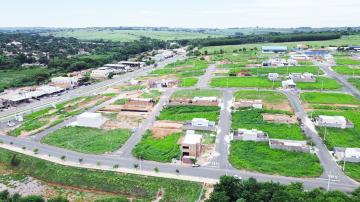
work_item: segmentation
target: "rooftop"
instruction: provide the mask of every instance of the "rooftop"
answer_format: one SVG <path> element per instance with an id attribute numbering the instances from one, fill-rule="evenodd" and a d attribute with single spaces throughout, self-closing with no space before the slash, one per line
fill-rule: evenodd
<path id="1" fill-rule="evenodd" d="M 191 134 L 187 134 L 186 136 L 185 134 L 184 140 L 183 138 L 182 144 L 200 144 L 202 139 L 202 135 Z"/>

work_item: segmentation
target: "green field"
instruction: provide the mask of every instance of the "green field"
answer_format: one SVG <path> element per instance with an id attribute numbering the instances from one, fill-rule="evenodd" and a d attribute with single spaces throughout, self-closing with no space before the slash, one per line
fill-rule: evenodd
<path id="1" fill-rule="evenodd" d="M 198 90 L 179 90 L 175 92 L 172 94 L 171 98 L 175 98 L 180 99 L 178 98 L 185 99 L 192 99 L 195 97 L 216 97 L 220 98 L 222 96 L 220 91 L 216 90 L 204 90 L 200 89 Z"/>
<path id="2" fill-rule="evenodd" d="M 151 75 L 156 76 L 173 75 L 182 78 L 191 77 L 195 77 L 203 75 L 205 73 L 205 69 L 208 67 L 208 63 L 205 61 L 192 58 L 185 60 L 176 62 L 168 65 L 164 68 L 160 69 L 155 69 L 154 71 L 150 72 Z"/>
<path id="3" fill-rule="evenodd" d="M 281 82 L 273 82 L 267 79 L 267 77 L 220 77 L 216 78 L 212 78 L 210 85 L 213 87 L 251 87 L 268 88 L 272 88 L 274 83 L 274 87 L 279 87 L 281 86 Z"/>
<path id="4" fill-rule="evenodd" d="M 241 91 L 237 91 L 234 95 L 236 100 L 244 99 L 248 99 L 253 100 L 259 99 L 266 103 L 273 104 L 280 104 L 286 102 L 287 102 L 287 97 L 283 93 L 271 91 L 264 91 L 248 90 L 245 90 Z"/>
<path id="5" fill-rule="evenodd" d="M 146 91 L 139 97 L 144 98 L 150 98 L 156 101 L 157 102 L 160 98 L 162 94 L 163 93 L 157 90 L 149 90 L 151 91 Z"/>
<path id="6" fill-rule="evenodd" d="M 336 61 L 337 65 L 360 65 L 360 60 L 356 60 L 351 57 L 347 56 L 335 56 Z"/>
<path id="7" fill-rule="evenodd" d="M 360 67 L 359 65 L 356 69 L 355 67 L 351 68 L 348 66 L 336 66 L 331 68 L 334 69 L 337 73 L 345 75 L 360 75 Z"/>
<path id="8" fill-rule="evenodd" d="M 182 135 L 177 133 L 165 137 L 161 139 L 157 138 L 154 138 L 151 133 L 152 132 L 147 131 L 144 135 L 141 141 L 136 145 L 132 151 L 133 155 L 138 158 L 148 160 L 160 162 L 171 162 L 172 158 L 179 159 L 180 153 L 180 146 L 178 145 L 178 141 L 181 136 Z"/>
<path id="9" fill-rule="evenodd" d="M 360 148 L 360 110 L 358 107 L 357 109 L 345 110 L 315 110 L 312 114 L 313 117 L 316 117 L 320 115 L 343 116 L 347 118 L 348 120 L 352 121 L 355 126 L 354 128 L 344 129 L 335 128 L 331 128 L 327 127 L 326 130 L 326 139 L 325 143 L 331 151 L 335 147 L 343 147 L 347 148 L 349 147 L 356 148 Z M 324 140 L 325 134 L 325 127 L 318 127 L 319 134 Z"/>
<path id="10" fill-rule="evenodd" d="M 77 29 L 75 30 L 54 32 L 46 33 L 46 34 L 51 34 L 58 37 L 73 37 L 82 40 L 97 40 L 104 39 L 102 40 L 120 41 L 124 42 L 138 40 L 142 37 L 149 37 L 154 39 L 167 40 L 195 39 L 201 38 L 216 37 L 220 37 L 225 36 L 220 34 L 206 34 L 194 32 L 174 31 L 164 31 L 142 30 L 106 30 L 84 29 Z"/>
<path id="11" fill-rule="evenodd" d="M 131 135 L 130 131 L 126 130 L 119 129 L 115 130 L 103 130 L 94 128 L 80 127 L 65 127 L 54 132 L 44 137 L 41 141 L 43 143 L 67 149 L 84 153 L 95 154 L 103 154 L 107 152 L 111 152 L 116 150 L 120 148 L 127 140 Z"/>
<path id="12" fill-rule="evenodd" d="M 0 70 L 0 92 L 7 88 L 16 87 L 35 85 L 42 82 L 46 81 L 49 77 L 50 75 L 50 71 L 46 68 L 36 67 L 32 67 L 34 68 L 29 68 L 10 70 Z"/>
<path id="13" fill-rule="evenodd" d="M 336 80 L 325 77 L 317 77 L 316 82 L 312 83 L 298 82 L 296 82 L 298 88 L 305 90 L 316 90 L 314 89 L 323 90 L 336 90 L 341 88 L 342 87 Z"/>
<path id="14" fill-rule="evenodd" d="M 341 93 L 329 93 L 311 92 L 305 92 L 300 94 L 302 95 L 300 96 L 302 101 L 305 102 L 313 104 L 360 104 L 360 101 L 355 97 L 353 95 Z"/>
<path id="15" fill-rule="evenodd" d="M 194 78 L 188 77 L 190 78 L 181 78 L 180 81 L 180 86 L 183 87 L 192 87 L 196 85 L 198 81 L 198 78 Z"/>
<path id="16" fill-rule="evenodd" d="M 345 167 L 345 174 L 351 178 L 359 182 L 360 182 L 360 163 L 358 163 L 346 162 Z M 340 165 L 343 166 L 343 162 L 339 162 Z"/>
<path id="17" fill-rule="evenodd" d="M 242 169 L 264 173 L 280 175 L 286 176 L 303 177 L 319 177 L 322 173 L 322 168 L 316 155 L 311 154 L 309 153 L 293 152 L 281 150 L 275 150 L 270 148 L 267 142 L 236 141 L 232 141 L 231 144 L 229 160 L 234 167 L 238 169 Z"/>
<path id="18" fill-rule="evenodd" d="M 253 44 L 233 45 L 217 46 L 207 47 L 201 48 L 201 52 L 203 52 L 207 50 L 209 54 L 216 52 L 214 51 L 220 52 L 221 49 L 225 52 L 231 53 L 235 50 L 244 49 L 242 48 L 250 49 L 255 47 L 259 50 L 260 50 L 262 46 L 288 46 L 288 48 L 296 47 L 299 44 L 303 44 L 312 46 L 314 48 L 321 48 L 321 46 L 339 46 L 356 45 L 360 45 L 360 35 L 351 35 L 347 36 L 343 36 L 339 39 L 320 41 L 313 41 L 295 42 L 273 43 L 257 43 Z"/>
<path id="19" fill-rule="evenodd" d="M 111 193 L 115 195 L 125 196 L 145 201 L 154 201 L 158 192 L 162 189 L 164 194 L 163 201 L 175 201 L 184 202 L 197 200 L 201 191 L 201 184 L 199 183 L 185 181 L 179 180 L 128 174 L 90 169 L 77 168 L 56 164 L 39 159 L 8 151 L 9 150 L 0 149 L 0 163 L 6 166 L 13 171 L 24 175 L 28 175 L 40 180 L 56 185 L 67 186 L 77 189 L 81 189 Z M 11 159 L 15 157 L 20 163 L 16 166 L 11 166 Z M 83 158 L 85 164 L 87 159 Z"/>
<path id="20" fill-rule="evenodd" d="M 184 121 L 190 121 L 194 118 L 205 118 L 209 120 L 210 121 L 217 121 L 220 114 L 220 108 L 216 106 L 194 106 L 181 105 L 177 106 L 168 106 L 162 110 L 160 114 L 157 118 L 159 120 L 163 120 Z"/>
<path id="21" fill-rule="evenodd" d="M 232 113 L 232 127 L 235 131 L 240 128 L 250 129 L 257 129 L 262 131 L 267 132 L 270 138 L 279 139 L 303 140 L 305 139 L 301 129 L 298 124 L 291 124 L 271 123 L 263 121 L 262 113 L 279 114 L 289 114 L 289 112 L 285 111 L 276 110 L 254 109 L 241 108 L 241 109 Z"/>
<path id="22" fill-rule="evenodd" d="M 277 73 L 282 75 L 286 75 L 290 73 L 304 73 L 306 72 L 311 73 L 315 75 L 319 74 L 323 74 L 323 70 L 319 70 L 319 68 L 314 66 L 295 66 L 293 67 L 288 67 L 290 68 L 284 67 L 272 67 L 252 68 L 234 68 L 230 70 L 230 74 L 236 74 L 240 72 L 240 71 L 249 73 L 251 75 L 266 75 L 266 76 L 270 73 Z"/>
<path id="23" fill-rule="evenodd" d="M 359 90 L 360 90 L 360 79 L 358 78 L 349 78 L 348 81 L 349 82 Z"/>

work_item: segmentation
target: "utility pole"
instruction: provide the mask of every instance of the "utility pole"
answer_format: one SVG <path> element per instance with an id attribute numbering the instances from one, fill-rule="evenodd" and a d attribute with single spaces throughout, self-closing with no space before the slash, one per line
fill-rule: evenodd
<path id="1" fill-rule="evenodd" d="M 324 143 L 326 141 L 327 129 L 327 127 L 325 127 L 324 139 Z"/>
<path id="2" fill-rule="evenodd" d="M 346 161 L 345 156 L 343 160 L 344 161 L 343 166 L 343 170 L 345 173 L 345 169 Z"/>

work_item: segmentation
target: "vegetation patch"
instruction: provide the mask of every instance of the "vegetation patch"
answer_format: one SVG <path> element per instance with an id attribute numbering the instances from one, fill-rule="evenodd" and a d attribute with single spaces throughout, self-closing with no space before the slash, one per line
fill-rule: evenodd
<path id="1" fill-rule="evenodd" d="M 216 106 L 200 106 L 180 105 L 178 106 L 168 106 L 162 110 L 160 114 L 157 118 L 158 120 L 162 120 L 183 121 L 188 121 L 193 119 L 194 118 L 205 118 L 209 120 L 210 121 L 217 121 L 220 114 L 220 108 Z"/>
<path id="2" fill-rule="evenodd" d="M 336 90 L 341 88 L 342 87 L 336 80 L 324 77 L 317 77 L 316 82 L 312 83 L 300 82 L 296 82 L 298 88 L 305 90 L 313 90 L 317 89 L 322 90 Z"/>
<path id="3" fill-rule="evenodd" d="M 177 133 L 167 136 L 161 139 L 153 137 L 151 132 L 147 131 L 144 135 L 142 139 L 135 147 L 132 151 L 133 155 L 138 158 L 148 160 L 160 162 L 171 162 L 172 159 L 178 159 L 180 154 L 180 146 L 178 145 L 178 141 L 181 136 L 181 134 Z"/>
<path id="4" fill-rule="evenodd" d="M 43 143 L 67 149 L 84 153 L 97 154 L 101 154 L 114 151 L 120 148 L 127 140 L 131 135 L 130 131 L 121 129 L 111 130 L 103 130 L 95 128 L 79 127 L 64 127 L 44 137 L 41 141 Z"/>
<path id="5" fill-rule="evenodd" d="M 264 102 L 271 104 L 278 104 L 282 103 L 287 102 L 287 97 L 283 93 L 271 91 L 264 91 L 258 90 L 260 91 L 252 90 L 243 90 L 241 91 L 237 91 L 234 95 L 236 100 L 244 99 L 257 100 L 261 100 Z"/>
<path id="6" fill-rule="evenodd" d="M 218 78 L 213 78 L 211 81 L 210 85 L 213 87 L 253 87 L 266 88 L 279 87 L 281 86 L 281 82 L 273 82 L 267 79 L 267 77 L 220 77 Z"/>
<path id="7" fill-rule="evenodd" d="M 263 173 L 276 174 L 285 176 L 304 177 L 316 177 L 320 176 L 322 172 L 322 168 L 316 155 L 311 154 L 309 153 L 293 152 L 281 150 L 275 150 L 270 148 L 267 142 L 238 141 L 232 141 L 231 144 L 229 160 L 230 162 L 235 168 L 248 170 L 255 171 Z"/>
<path id="8" fill-rule="evenodd" d="M 235 68 L 230 71 L 230 74 L 236 74 L 240 72 L 241 71 L 247 71 L 249 74 L 254 75 L 267 75 L 270 73 L 277 73 L 282 75 L 286 75 L 290 73 L 304 73 L 306 72 L 311 73 L 315 75 L 319 74 L 323 74 L 323 71 L 319 70 L 319 68 L 315 66 L 292 66 L 288 67 L 272 67 L 252 68 Z"/>
<path id="9" fill-rule="evenodd" d="M 315 104 L 360 104 L 360 101 L 355 97 L 353 95 L 341 93 L 329 93 L 311 92 L 303 92 L 305 93 L 301 93 L 301 100 L 304 102 Z"/>
<path id="10" fill-rule="evenodd" d="M 353 85 L 359 90 L 360 90 L 360 79 L 356 78 L 349 78 L 348 81 Z"/>
<path id="11" fill-rule="evenodd" d="M 344 171 L 346 175 L 355 180 L 359 182 L 360 182 L 360 163 L 358 163 L 346 162 L 345 167 L 345 171 Z M 343 165 L 343 162 L 339 162 L 339 164 Z"/>
<path id="12" fill-rule="evenodd" d="M 356 69 L 355 67 L 351 68 L 348 66 L 336 66 L 331 68 L 334 69 L 337 73 L 345 75 L 360 75 L 360 67 L 359 65 Z"/>
<path id="13" fill-rule="evenodd" d="M 192 99 L 195 97 L 221 97 L 221 92 L 217 90 L 210 90 L 198 89 L 196 90 L 179 90 L 173 93 L 171 97 L 175 99 Z"/>
<path id="14" fill-rule="evenodd" d="M 189 77 L 191 78 L 181 78 L 180 81 L 180 86 L 183 87 L 191 87 L 196 85 L 198 81 L 198 78 L 193 78 Z"/>
<path id="15" fill-rule="evenodd" d="M 344 56 L 337 56 L 336 59 L 336 63 L 339 65 L 360 65 L 360 61 L 358 60 L 356 60 L 350 57 Z"/>

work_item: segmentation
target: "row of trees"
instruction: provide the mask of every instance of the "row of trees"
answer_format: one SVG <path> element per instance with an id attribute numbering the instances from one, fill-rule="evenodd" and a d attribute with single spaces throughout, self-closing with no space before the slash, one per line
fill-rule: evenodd
<path id="1" fill-rule="evenodd" d="M 271 182 L 259 183 L 255 179 L 251 178 L 247 180 L 242 180 L 229 176 L 222 176 L 219 183 L 215 185 L 214 190 L 207 202 L 253 202 L 257 201 L 268 202 L 356 202 L 360 201 L 360 189 L 358 189 L 349 195 L 339 191 L 330 191 L 328 192 L 322 189 L 315 189 L 311 191 L 305 191 L 303 185 L 300 183 L 293 183 L 289 185 L 282 185 L 278 183 Z"/>

